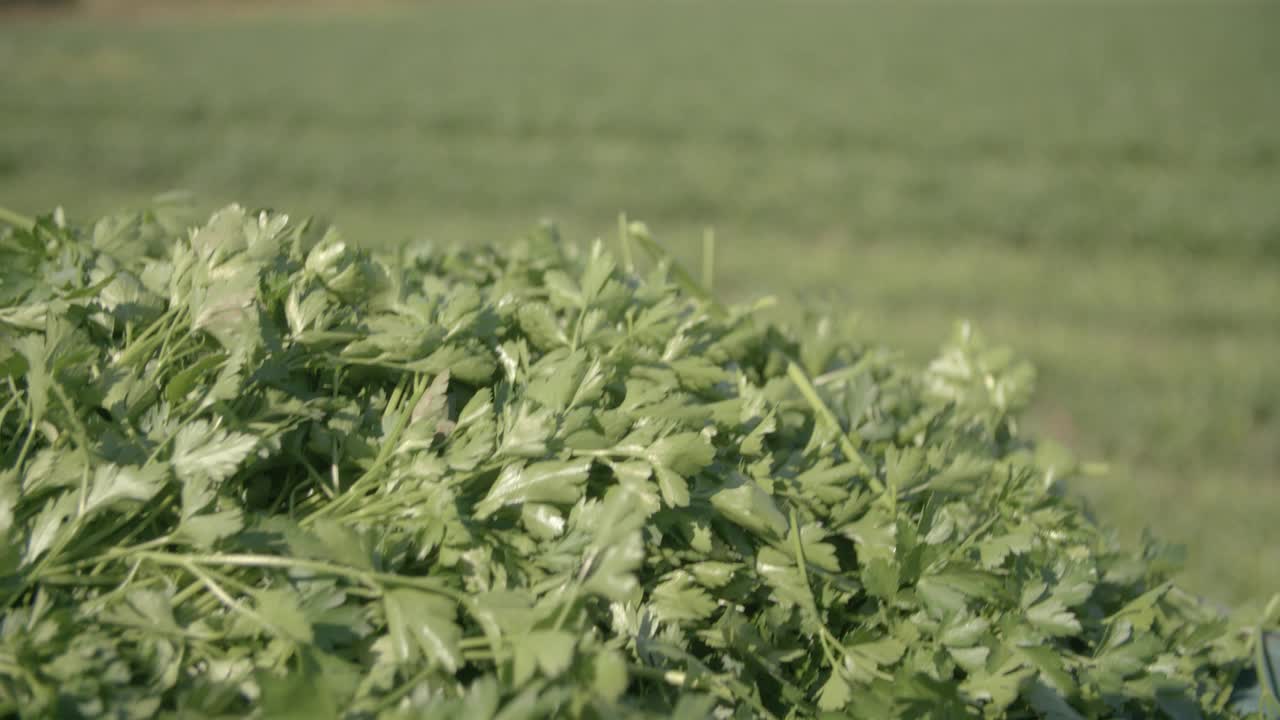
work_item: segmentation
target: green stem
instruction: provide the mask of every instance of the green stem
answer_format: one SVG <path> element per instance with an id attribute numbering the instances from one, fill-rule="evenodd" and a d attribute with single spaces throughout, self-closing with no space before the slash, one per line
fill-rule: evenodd
<path id="1" fill-rule="evenodd" d="M 114 363 L 119 366 L 125 366 L 144 359 L 149 356 L 160 344 L 164 339 L 160 332 L 168 332 L 172 325 L 183 312 L 182 308 L 177 306 L 171 306 L 128 346 L 121 353 Z"/>
<path id="2" fill-rule="evenodd" d="M 714 274 L 716 250 L 716 237 L 713 229 L 707 227 L 704 231 L 702 248 L 703 252 L 702 257 L 702 283 L 709 294 L 714 292 Z"/>
<path id="3" fill-rule="evenodd" d="M 870 472 L 870 468 L 855 446 L 849 435 L 845 433 L 837 418 L 822 400 L 805 373 L 796 362 L 790 362 L 787 372 L 790 378 L 820 420 L 836 435 L 841 447 L 849 462 L 861 465 L 864 472 L 867 472 L 870 486 L 877 492 L 883 492 L 884 488 L 878 479 Z"/>
<path id="4" fill-rule="evenodd" d="M 797 508 L 791 507 L 790 512 L 791 534 L 792 546 L 801 580 L 812 607 L 814 618 L 820 629 L 819 637 L 824 653 L 834 673 L 839 671 L 840 662 L 832 649 L 833 642 L 838 643 L 823 621 L 809 578 L 807 570 L 807 561 L 804 554 Z"/>
<path id="5" fill-rule="evenodd" d="M 422 682 L 433 672 L 433 668 L 424 668 L 407 681 L 381 699 L 373 708 L 373 714 L 377 715 L 390 710 L 403 698 L 407 695 Z"/>
<path id="6" fill-rule="evenodd" d="M 35 220 L 26 216 L 0 206 L 0 221 L 23 230 L 31 230 L 35 225 Z"/>
<path id="7" fill-rule="evenodd" d="M 635 241 L 649 256 L 656 263 L 667 261 L 671 278 L 682 288 L 691 295 L 705 303 L 709 312 L 714 316 L 722 318 L 728 315 L 727 309 L 713 297 L 708 288 L 704 286 L 654 240 L 646 234 L 633 233 L 627 227 L 627 236 Z"/>
<path id="8" fill-rule="evenodd" d="M 70 560 L 44 568 L 47 573 L 65 573 L 92 567 L 100 567 L 113 560 L 121 559 L 156 546 L 166 544 L 171 541 L 171 537 L 165 536 L 143 542 L 133 546 L 113 548 L 98 554 L 75 560 Z M 112 533 L 120 528 L 111 528 Z M 95 540 L 99 545 L 103 540 Z"/>
<path id="9" fill-rule="evenodd" d="M 299 523 L 305 527 L 322 517 L 330 516 L 354 502 L 359 501 L 368 490 L 367 486 L 391 459 L 405 430 L 411 421 L 413 410 L 431 385 L 425 378 L 420 378 L 412 396 L 403 405 L 399 419 L 384 443 L 373 463 L 366 472 L 353 482 L 346 492 L 302 519 Z"/>
<path id="10" fill-rule="evenodd" d="M 625 213 L 621 213 L 618 218 L 618 231 L 624 263 L 627 272 L 631 273 L 635 273 L 635 263 L 628 230 L 628 222 Z"/>
<path id="11" fill-rule="evenodd" d="M 287 635 L 261 615 L 238 601 L 229 594 L 206 573 L 193 563 L 178 562 L 177 564 L 185 569 L 210 591 L 212 595 L 228 608 L 249 618 L 274 634 Z"/>
<path id="12" fill-rule="evenodd" d="M 367 571 L 327 562 L 300 558 L 290 558 L 267 555 L 244 554 L 174 555 L 156 552 L 141 552 L 141 556 L 162 564 L 184 566 L 190 564 L 201 565 L 302 570 L 344 577 L 358 581 L 375 590 L 380 590 L 379 583 L 408 587 L 445 596 L 465 604 L 470 600 L 466 594 L 426 578 L 421 578 L 374 571 Z"/>

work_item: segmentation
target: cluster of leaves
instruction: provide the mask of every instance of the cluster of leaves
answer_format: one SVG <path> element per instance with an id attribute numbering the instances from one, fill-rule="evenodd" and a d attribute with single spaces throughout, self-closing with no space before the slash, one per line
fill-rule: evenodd
<path id="1" fill-rule="evenodd" d="M 923 373 L 877 348 L 846 341 L 823 322 L 768 323 L 757 307 L 724 307 L 660 252 L 641 224 L 622 224 L 620 261 L 599 245 L 583 253 L 544 228 L 504 250 L 408 248 L 384 262 L 309 224 L 231 206 L 192 232 L 169 233 L 148 214 L 109 218 L 80 231 L 51 216 L 0 237 L 0 716 L 531 717 L 1194 717 L 1236 715 L 1233 686 L 1250 661 L 1256 638 L 1170 583 L 1170 555 L 1154 544 L 1140 555 L 1120 551 L 1053 487 L 1074 468 L 1064 453 L 1018 437 L 1015 415 L 1030 391 L 1031 371 L 963 329 Z"/>

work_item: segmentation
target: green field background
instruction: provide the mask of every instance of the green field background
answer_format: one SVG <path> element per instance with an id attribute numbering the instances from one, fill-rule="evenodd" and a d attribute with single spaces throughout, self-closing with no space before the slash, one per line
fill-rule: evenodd
<path id="1" fill-rule="evenodd" d="M 1036 362 L 1041 376 L 1030 427 L 1110 466 L 1107 475 L 1076 480 L 1069 487 L 1129 543 L 1144 529 L 1188 547 L 1188 585 L 1226 605 L 1261 600 L 1280 587 L 1280 4 L 1128 2 L 1124 3 L 586 2 L 508 2 L 297 8 L 274 6 L 270 12 L 159 12 L 0 14 L 0 205 L 34 214 L 62 204 L 73 218 L 145 203 L 162 190 L 188 188 L 207 206 L 235 200 L 334 219 L 358 242 L 385 247 L 421 236 L 443 242 L 504 242 L 546 216 L 579 241 L 610 232 L 620 211 L 642 220 L 683 257 L 696 258 L 703 227 L 718 231 L 717 291 L 736 299 L 765 294 L 825 302 L 856 332 L 900 348 L 915 362 L 925 362 L 958 318 Z"/>

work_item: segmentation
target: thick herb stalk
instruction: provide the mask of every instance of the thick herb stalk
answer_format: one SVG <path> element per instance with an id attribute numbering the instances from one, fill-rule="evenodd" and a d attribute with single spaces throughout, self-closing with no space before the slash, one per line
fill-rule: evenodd
<path id="1" fill-rule="evenodd" d="M 1063 452 L 1022 438 L 1015 422 L 1033 381 L 1030 370 L 963 329 L 927 370 L 910 369 L 883 350 L 837 337 L 824 322 L 771 323 L 749 307 L 724 307 L 664 256 L 639 224 L 622 225 L 621 263 L 601 245 L 580 253 L 546 228 L 504 250 L 406 250 L 386 262 L 288 217 L 230 207 L 191 233 L 173 235 L 144 213 L 74 230 L 51 218 L 0 235 L 0 716 L 531 717 L 1154 717 L 1232 716 L 1235 677 L 1252 662 L 1254 637 L 1170 583 L 1167 556 L 1154 544 L 1140 555 L 1121 551 L 1054 488 L 1076 468 Z"/>

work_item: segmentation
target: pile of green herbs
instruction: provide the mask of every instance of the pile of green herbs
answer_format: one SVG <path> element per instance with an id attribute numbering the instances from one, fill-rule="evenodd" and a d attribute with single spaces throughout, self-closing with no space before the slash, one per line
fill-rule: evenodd
<path id="1" fill-rule="evenodd" d="M 1232 698 L 1260 637 L 1170 583 L 1171 555 L 1153 542 L 1140 554 L 1122 551 L 1054 488 L 1076 468 L 1065 453 L 1021 437 L 1016 419 L 1033 382 L 1031 370 L 963 329 L 923 372 L 833 332 L 830 321 L 767 322 L 759 306 L 725 307 L 659 250 L 642 225 L 622 223 L 616 256 L 599 243 L 583 252 L 545 227 L 505 249 L 409 249 L 379 259 L 308 223 L 231 206 L 197 229 L 177 233 L 146 212 L 71 229 L 55 215 L 0 231 L 0 716 L 533 718 L 538 717 L 1223 717 L 1258 708 L 1267 688 Z"/>

